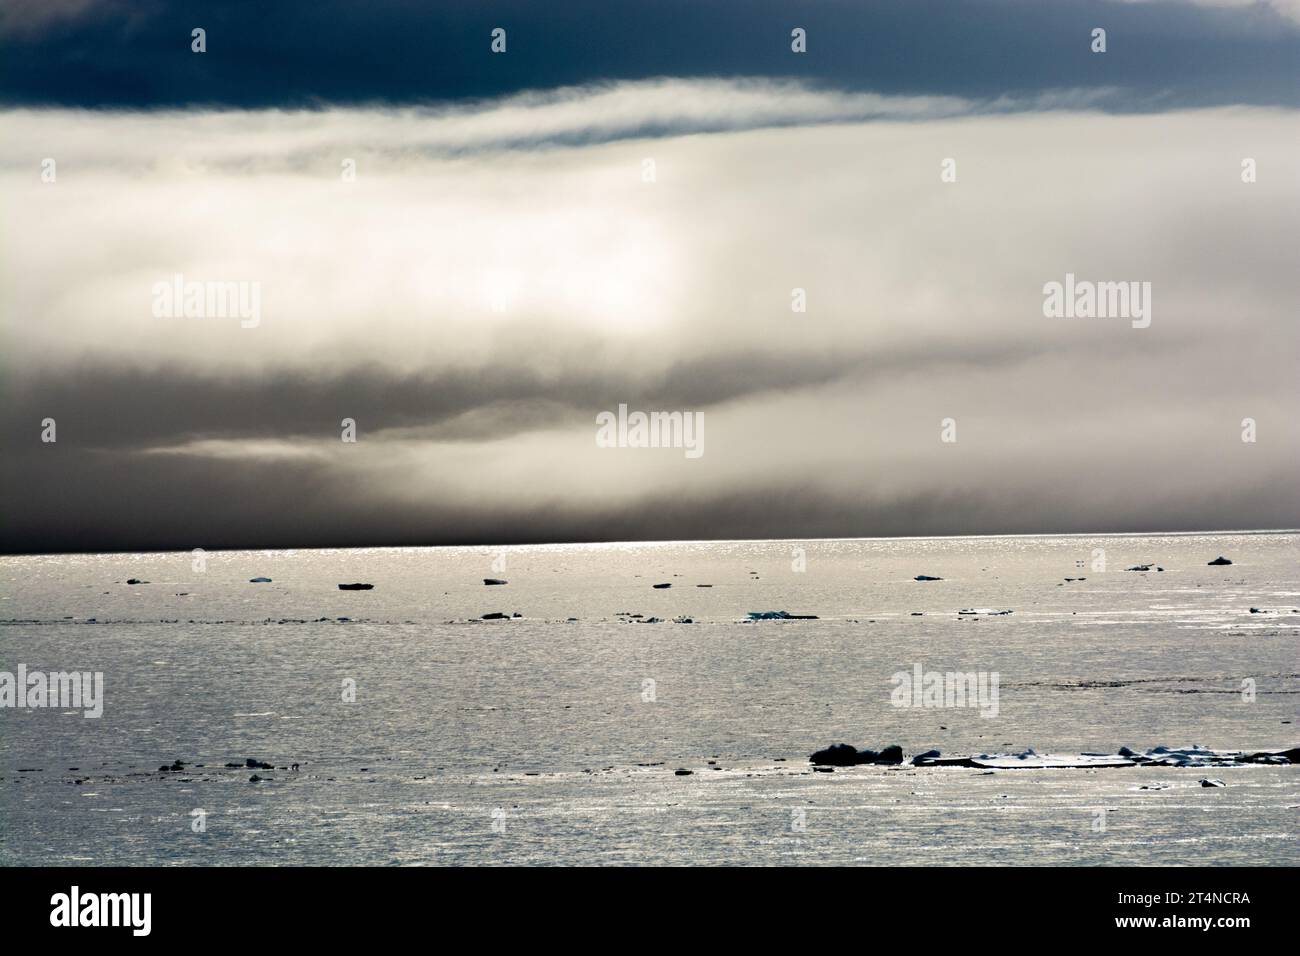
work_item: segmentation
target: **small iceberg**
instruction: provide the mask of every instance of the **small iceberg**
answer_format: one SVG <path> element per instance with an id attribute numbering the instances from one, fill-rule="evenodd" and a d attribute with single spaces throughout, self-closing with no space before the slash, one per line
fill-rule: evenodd
<path id="1" fill-rule="evenodd" d="M 483 582 L 485 586 L 496 586 L 507 585 L 509 581 L 502 579 L 488 578 L 484 578 Z"/>
<path id="2" fill-rule="evenodd" d="M 1220 556 L 1215 559 L 1208 562 L 1206 566 L 1224 566 L 1234 564 L 1231 560 L 1221 556 Z"/>
<path id="3" fill-rule="evenodd" d="M 768 611 L 754 612 L 747 612 L 748 619 L 752 621 L 765 620 L 801 620 L 818 619 L 817 615 L 800 615 L 792 614 L 786 611 Z"/>
<path id="4" fill-rule="evenodd" d="M 344 591 L 353 591 L 370 590 L 374 588 L 374 584 L 364 583 L 354 583 L 346 584 L 340 583 L 338 585 L 338 589 Z"/>
<path id="5" fill-rule="evenodd" d="M 249 583 L 272 583 L 272 579 L 268 577 L 255 577 L 250 579 Z"/>
<path id="6" fill-rule="evenodd" d="M 914 577 L 914 581 L 939 581 L 944 580 L 940 577 L 921 574 Z"/>

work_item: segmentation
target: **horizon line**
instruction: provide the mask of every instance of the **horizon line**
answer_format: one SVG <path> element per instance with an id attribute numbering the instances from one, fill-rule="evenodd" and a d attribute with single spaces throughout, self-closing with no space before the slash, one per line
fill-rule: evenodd
<path id="1" fill-rule="evenodd" d="M 730 543 L 771 544 L 788 542 L 960 540 L 964 539 L 1035 538 L 1118 538 L 1300 534 L 1300 528 L 1114 532 L 986 533 L 980 534 L 942 535 L 750 538 L 654 539 L 603 541 L 568 541 L 497 544 L 488 543 L 445 545 L 338 545 L 323 547 L 236 547 L 124 551 L 30 551 L 0 552 L 0 559 L 24 557 L 141 555 L 189 555 L 198 549 L 206 553 L 386 550 L 494 550 L 568 547 L 609 548 Z"/>

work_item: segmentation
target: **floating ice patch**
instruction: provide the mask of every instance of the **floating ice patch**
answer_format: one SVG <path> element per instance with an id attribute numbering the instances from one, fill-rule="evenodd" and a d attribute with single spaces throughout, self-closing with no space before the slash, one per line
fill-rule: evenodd
<path id="1" fill-rule="evenodd" d="M 979 755 L 972 757 L 970 761 L 972 766 L 989 769 L 1030 769 L 1119 767 L 1134 766 L 1134 761 L 1117 755 L 1081 754 L 1071 755 L 1038 754 L 1030 750 L 1020 754 L 1002 755 Z"/>

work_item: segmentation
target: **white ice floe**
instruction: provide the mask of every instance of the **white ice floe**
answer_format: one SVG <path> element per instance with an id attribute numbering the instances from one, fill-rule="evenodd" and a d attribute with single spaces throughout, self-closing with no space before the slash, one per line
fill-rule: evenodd
<path id="1" fill-rule="evenodd" d="M 946 757 L 928 753 L 912 758 L 915 766 L 959 766 L 998 770 L 1015 769 L 1050 769 L 1146 766 L 1179 767 L 1217 767 L 1262 764 L 1288 765 L 1300 763 L 1300 748 L 1283 751 L 1218 751 L 1194 745 L 1180 748 L 1158 746 L 1144 752 L 1136 752 L 1124 747 L 1112 754 L 1085 753 L 1077 754 L 1039 754 L 1031 749 L 1018 753 L 953 756 Z"/>
<path id="2" fill-rule="evenodd" d="M 1006 755 L 977 755 L 971 758 L 971 765 L 988 769 L 1036 769 L 1117 767 L 1134 765 L 1135 761 L 1116 755 L 1082 754 L 1073 755 L 1037 754 L 1032 749 L 1022 753 Z"/>

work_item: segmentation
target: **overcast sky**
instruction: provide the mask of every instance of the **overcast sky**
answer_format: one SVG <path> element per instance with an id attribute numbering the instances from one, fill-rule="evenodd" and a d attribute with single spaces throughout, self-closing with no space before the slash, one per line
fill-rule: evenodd
<path id="1" fill-rule="evenodd" d="M 11 0 L 0 15 L 0 389 L 0 551 L 26 551 L 1299 527 L 1300 85 L 1300 14 L 1295 3 L 630 3 L 613 17 L 609 3 L 251 4 Z M 704 414 L 703 451 L 596 447 L 596 415 L 619 408 Z M 1150 327 L 1119 317 L 1046 318 L 1043 286 L 1072 274 L 1082 280 L 1150 282 Z M 184 280 L 257 283 L 260 318 L 156 316 L 156 285 Z M 808 29 L 807 54 L 790 52 L 792 27 Z M 493 27 L 507 28 L 507 53 L 489 52 Z M 207 53 L 191 53 L 191 28 L 206 28 Z M 1106 28 L 1107 52 L 1090 52 L 1092 28 Z M 357 442 L 341 442 L 341 419 L 356 419 Z M 791 311 L 793 289 L 806 290 L 807 311 Z M 56 420 L 57 442 L 42 442 L 44 419 Z M 1256 441 L 1242 442 L 1242 419 L 1255 420 Z M 942 420 L 954 419 L 956 442 L 941 441 Z"/>

